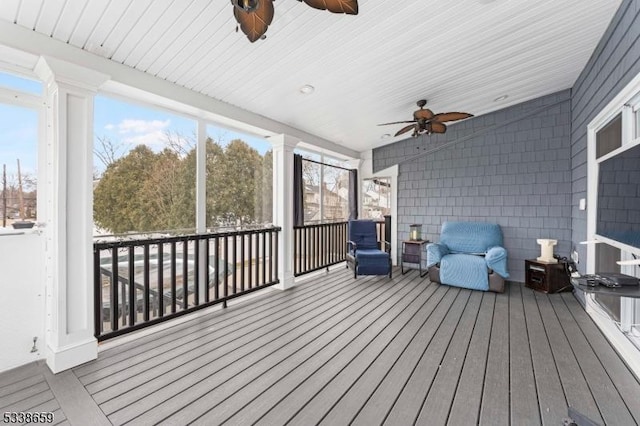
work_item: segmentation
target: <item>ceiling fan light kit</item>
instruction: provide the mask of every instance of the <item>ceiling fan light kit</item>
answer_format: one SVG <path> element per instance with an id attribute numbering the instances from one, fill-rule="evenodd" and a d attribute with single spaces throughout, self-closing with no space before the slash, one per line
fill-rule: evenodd
<path id="1" fill-rule="evenodd" d="M 251 12 L 256 10 L 258 6 L 259 2 L 259 0 L 232 0 L 232 4 L 236 7 L 246 12 Z"/>
<path id="2" fill-rule="evenodd" d="M 234 12 L 234 16 L 237 22 L 236 30 L 241 29 L 242 31 L 252 43 L 259 39 L 264 39 L 266 32 L 274 17 L 274 11 L 273 0 L 231 0 Z M 358 15 L 358 5 L 357 0 L 297 0 L 305 3 L 313 8 L 321 10 L 327 10 L 333 13 L 337 13 L 354 15 Z"/>
<path id="3" fill-rule="evenodd" d="M 435 114 L 429 109 L 423 109 L 427 102 L 425 99 L 416 102 L 419 109 L 413 112 L 413 120 L 394 122 L 379 124 L 379 126 L 411 123 L 398 131 L 394 136 L 399 136 L 413 129 L 412 137 L 416 137 L 420 135 L 438 133 L 442 134 L 446 132 L 447 127 L 444 123 L 446 122 L 462 120 L 473 116 L 472 114 L 459 112 L 452 112 Z"/>

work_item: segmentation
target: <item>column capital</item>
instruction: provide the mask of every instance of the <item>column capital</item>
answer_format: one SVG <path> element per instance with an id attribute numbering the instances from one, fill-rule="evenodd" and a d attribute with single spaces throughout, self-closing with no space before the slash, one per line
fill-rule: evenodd
<path id="1" fill-rule="evenodd" d="M 347 160 L 346 163 L 352 168 L 357 169 L 359 170 L 361 166 L 364 162 L 364 160 L 360 159 L 354 159 L 350 160 Z"/>
<path id="2" fill-rule="evenodd" d="M 87 90 L 91 92 L 96 92 L 100 86 L 110 79 L 109 75 L 82 66 L 58 59 L 46 56 L 41 56 L 38 61 L 34 70 L 39 77 L 49 85 L 53 82 L 60 83 Z"/>
<path id="3" fill-rule="evenodd" d="M 274 149 L 281 148 L 287 148 L 294 149 L 298 145 L 300 141 L 298 138 L 285 134 L 280 134 L 268 138 L 268 140 Z"/>

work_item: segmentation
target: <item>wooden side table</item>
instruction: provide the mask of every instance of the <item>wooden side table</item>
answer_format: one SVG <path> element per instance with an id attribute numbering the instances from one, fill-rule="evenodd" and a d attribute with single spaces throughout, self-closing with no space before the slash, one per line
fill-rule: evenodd
<path id="1" fill-rule="evenodd" d="M 566 290 L 572 290 L 572 288 L 568 274 L 566 272 L 564 263 L 551 263 L 539 261 L 535 260 L 525 260 L 525 286 L 534 290 L 541 291 L 545 293 L 554 293 Z"/>
<path id="2" fill-rule="evenodd" d="M 404 274 L 407 272 L 404 269 L 404 263 L 417 264 L 419 265 L 419 272 L 421 277 L 425 276 L 428 272 L 427 270 L 423 275 L 422 268 L 423 254 L 425 251 L 425 245 L 430 242 L 427 240 L 408 240 L 402 242 L 401 269 L 401 273 Z"/>

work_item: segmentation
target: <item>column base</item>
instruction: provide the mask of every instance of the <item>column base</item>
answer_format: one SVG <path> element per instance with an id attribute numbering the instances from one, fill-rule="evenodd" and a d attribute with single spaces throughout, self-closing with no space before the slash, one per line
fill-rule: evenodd
<path id="1" fill-rule="evenodd" d="M 98 349 L 98 341 L 94 338 L 89 339 L 89 340 L 71 345 L 55 349 L 50 346 L 47 347 L 47 353 L 46 362 L 48 366 L 53 373 L 57 373 L 96 359 L 97 359 Z"/>
<path id="2" fill-rule="evenodd" d="M 289 274 L 283 274 L 280 278 L 280 282 L 273 287 L 279 290 L 286 290 L 295 286 L 295 281 L 294 277 L 292 273 L 287 273 Z"/>

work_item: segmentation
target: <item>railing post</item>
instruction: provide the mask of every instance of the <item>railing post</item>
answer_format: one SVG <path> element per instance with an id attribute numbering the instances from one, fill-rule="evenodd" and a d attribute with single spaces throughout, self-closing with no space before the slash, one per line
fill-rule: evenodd
<path id="1" fill-rule="evenodd" d="M 388 243 L 391 244 L 391 237 L 392 233 L 391 224 L 391 215 L 384 215 L 384 241 L 390 242 Z"/>
<path id="2" fill-rule="evenodd" d="M 279 283 L 276 287 L 284 290 L 294 285 L 293 263 L 293 246 L 294 242 L 293 225 L 293 150 L 299 141 L 288 135 L 281 134 L 270 138 L 273 149 L 273 224 L 282 228 L 278 235 L 279 240 L 278 249 L 278 277 Z"/>

